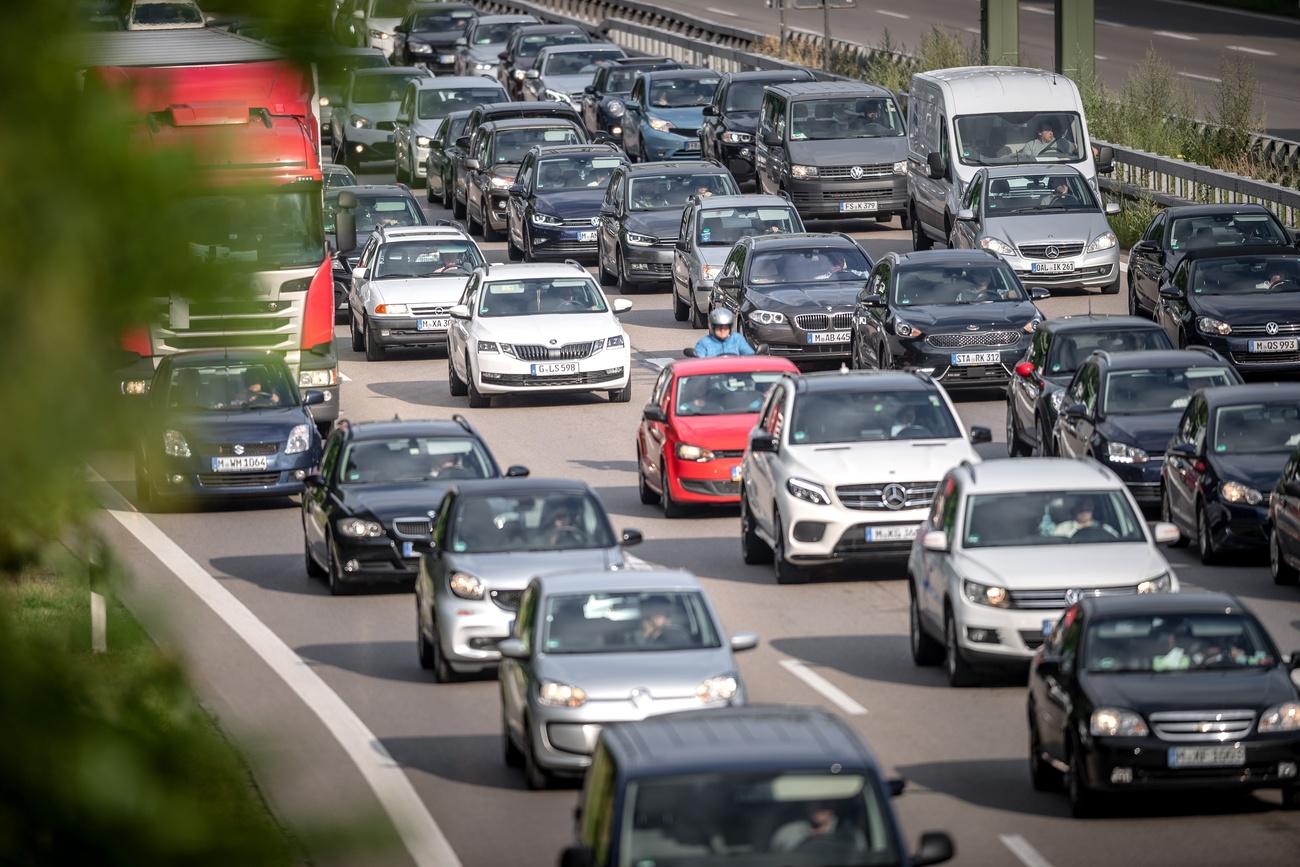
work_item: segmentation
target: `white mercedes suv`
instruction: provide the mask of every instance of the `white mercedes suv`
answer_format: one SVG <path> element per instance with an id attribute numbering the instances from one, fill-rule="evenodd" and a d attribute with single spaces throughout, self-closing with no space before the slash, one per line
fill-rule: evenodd
<path id="1" fill-rule="evenodd" d="M 516 392 L 606 391 L 613 402 L 630 401 L 630 342 L 616 316 L 632 308 L 632 302 L 621 298 L 610 301 L 590 274 L 576 261 L 554 264 L 485 265 L 472 275 L 459 304 L 452 307 L 448 365 L 450 394 L 468 397 L 470 407 L 489 407 L 492 395 Z"/>
<path id="2" fill-rule="evenodd" d="M 971 444 L 990 440 L 987 428 L 974 428 L 968 441 L 948 394 L 925 373 L 843 370 L 837 373 L 786 376 L 771 387 L 742 461 L 741 519 L 742 553 L 746 563 L 774 561 L 777 583 L 802 583 L 814 569 L 857 560 L 869 564 L 885 555 L 899 557 L 907 552 L 929 508 L 938 480 L 956 463 L 979 460 Z"/>
<path id="3" fill-rule="evenodd" d="M 911 650 L 917 665 L 945 664 L 951 686 L 969 686 L 979 682 L 982 669 L 1025 666 L 1065 610 L 1082 596 L 1179 591 L 1178 579 L 1156 545 L 1177 542 L 1180 532 L 1171 524 L 1146 525 L 1134 498 L 1117 474 L 1097 462 L 1055 458 L 1025 458 L 957 466 L 944 478 L 908 560 Z"/>

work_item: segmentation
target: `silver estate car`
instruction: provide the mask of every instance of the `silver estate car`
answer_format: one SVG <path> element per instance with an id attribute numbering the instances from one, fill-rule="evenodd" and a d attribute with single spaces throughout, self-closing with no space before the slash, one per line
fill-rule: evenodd
<path id="1" fill-rule="evenodd" d="M 955 248 L 982 248 L 1005 258 L 1025 286 L 1079 289 L 1099 288 L 1103 294 L 1116 294 L 1120 288 L 1119 243 L 1107 220 L 1107 215 L 1118 213 L 1120 207 L 1113 203 L 1102 205 L 1098 193 L 1078 170 L 1068 165 L 1006 166 L 987 167 L 977 172 L 963 196 L 948 245 Z"/>
<path id="2" fill-rule="evenodd" d="M 732 653 L 757 646 L 757 636 L 743 633 L 728 637 L 696 577 L 683 571 L 631 570 L 616 572 L 579 572 L 536 577 L 524 592 L 511 638 L 499 643 L 505 763 L 523 767 L 529 788 L 546 788 L 555 774 L 580 774 L 588 767 L 602 726 L 680 711 L 743 705 L 746 695 Z"/>

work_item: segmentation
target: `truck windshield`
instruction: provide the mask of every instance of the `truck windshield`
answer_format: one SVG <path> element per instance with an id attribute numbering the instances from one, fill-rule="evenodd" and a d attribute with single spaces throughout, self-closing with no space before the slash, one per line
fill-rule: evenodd
<path id="1" fill-rule="evenodd" d="M 961 116 L 955 119 L 957 148 L 961 163 L 972 166 L 1045 162 L 1077 163 L 1083 160 L 1087 145 L 1078 114 L 1073 112 L 1008 112 Z"/>
<path id="2" fill-rule="evenodd" d="M 206 262 L 248 263 L 267 268 L 297 268 L 319 265 L 324 255 L 321 198 L 319 190 L 215 195 L 184 199 L 176 204 L 176 219 L 189 226 L 189 249 L 192 255 Z"/>

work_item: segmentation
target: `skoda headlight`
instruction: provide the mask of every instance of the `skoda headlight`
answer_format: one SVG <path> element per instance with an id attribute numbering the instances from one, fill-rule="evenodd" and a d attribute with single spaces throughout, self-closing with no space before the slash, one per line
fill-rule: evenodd
<path id="1" fill-rule="evenodd" d="M 285 454 L 297 454 L 307 451 L 311 443 L 311 438 L 309 425 L 305 424 L 299 424 L 292 429 L 287 439 L 285 450 Z"/>
<path id="2" fill-rule="evenodd" d="M 357 517 L 343 518 L 335 523 L 339 533 L 350 538 L 374 538 L 384 535 L 384 529 L 378 522 Z"/>
<path id="3" fill-rule="evenodd" d="M 585 691 L 579 687 L 555 681 L 546 680 L 541 683 L 539 689 L 539 701 L 544 705 L 574 708 L 582 706 L 587 698 Z"/>
<path id="4" fill-rule="evenodd" d="M 678 443 L 676 447 L 676 454 L 679 459 L 684 460 L 698 462 L 707 462 L 713 460 L 715 456 L 709 449 L 684 443 Z"/>
<path id="5" fill-rule="evenodd" d="M 1140 448 L 1119 442 L 1109 442 L 1107 446 L 1107 459 L 1112 462 L 1122 464 L 1143 464 L 1149 459 L 1146 451 Z"/>
<path id="6" fill-rule="evenodd" d="M 1012 256 L 1016 255 L 1015 250 L 1009 245 L 999 239 L 985 236 L 979 239 L 978 243 L 981 248 L 1001 256 Z"/>
<path id="7" fill-rule="evenodd" d="M 726 131 L 721 135 L 721 139 L 724 143 L 733 144 L 744 144 L 752 142 L 754 137 L 749 133 Z"/>
<path id="8" fill-rule="evenodd" d="M 1233 481 L 1228 481 L 1222 485 L 1222 495 L 1224 500 L 1231 503 L 1245 503 L 1251 505 L 1259 505 L 1264 498 L 1261 492 L 1244 484 Z"/>
<path id="9" fill-rule="evenodd" d="M 625 111 L 625 107 L 622 101 L 617 99 L 612 99 L 606 104 L 606 109 L 611 116 L 616 118 L 624 116 Z"/>
<path id="10" fill-rule="evenodd" d="M 368 127 L 370 123 L 369 119 L 363 116 L 354 114 L 350 116 L 350 123 L 355 128 L 360 129 Z"/>
<path id="11" fill-rule="evenodd" d="M 790 166 L 792 177 L 799 179 L 817 178 L 819 174 L 816 166 L 793 164 Z"/>
<path id="12" fill-rule="evenodd" d="M 1116 233 L 1108 231 L 1100 235 L 1089 243 L 1084 252 L 1092 253 L 1114 248 L 1118 243 Z"/>
<path id="13" fill-rule="evenodd" d="M 1132 711 L 1114 708 L 1098 708 L 1092 713 L 1089 726 L 1090 734 L 1095 737 L 1144 737 L 1149 735 L 1149 729 L 1140 715 Z"/>
<path id="14" fill-rule="evenodd" d="M 409 307 L 405 304 L 392 304 L 382 303 L 376 305 L 374 309 L 374 314 L 380 316 L 405 316 L 409 314 Z"/>
<path id="15" fill-rule="evenodd" d="M 776 325 L 783 324 L 786 320 L 786 316 L 781 312 L 777 311 L 755 310 L 747 314 L 750 321 L 758 325 Z"/>
<path id="16" fill-rule="evenodd" d="M 1300 731 L 1300 703 L 1294 702 L 1287 702 L 1268 708 L 1261 716 L 1257 729 L 1261 733 Z"/>
<path id="17" fill-rule="evenodd" d="M 893 174 L 898 175 L 906 175 L 908 172 L 908 161 L 903 160 L 893 163 L 892 168 Z"/>
<path id="18" fill-rule="evenodd" d="M 166 430 L 163 437 L 165 454 L 169 456 L 186 458 L 191 457 L 191 450 L 183 434 L 175 430 Z"/>
<path id="19" fill-rule="evenodd" d="M 1003 587 L 984 584 L 969 580 L 964 580 L 962 585 L 963 594 L 968 601 L 974 604 L 1002 608 L 1012 608 L 1009 591 Z"/>
<path id="20" fill-rule="evenodd" d="M 894 328 L 896 335 L 905 338 L 918 338 L 922 336 L 922 332 L 919 329 L 900 319 L 896 320 Z"/>
<path id="21" fill-rule="evenodd" d="M 1170 572 L 1164 572 L 1160 574 L 1143 581 L 1137 585 L 1137 591 L 1140 594 L 1159 593 L 1167 593 L 1172 591 L 1172 578 Z"/>
<path id="22" fill-rule="evenodd" d="M 701 702 L 707 703 L 732 700 L 739 691 L 739 683 L 737 677 L 733 674 L 723 674 L 706 679 L 696 687 L 696 694 Z"/>
<path id="23" fill-rule="evenodd" d="M 498 353 L 498 346 L 496 342 L 480 340 L 476 342 L 476 350 L 480 353 Z"/>
<path id="24" fill-rule="evenodd" d="M 482 581 L 476 576 L 462 572 L 454 572 L 449 580 L 449 588 L 457 597 L 473 600 L 482 599 L 485 595 Z"/>
<path id="25" fill-rule="evenodd" d="M 426 148 L 431 145 L 431 137 L 421 135 L 416 137 L 416 143 L 417 147 Z"/>
<path id="26" fill-rule="evenodd" d="M 558 226 L 562 225 L 562 220 L 558 217 L 552 215 L 539 212 L 534 212 L 531 217 L 532 224 L 542 226 Z"/>
<path id="27" fill-rule="evenodd" d="M 655 237 L 629 231 L 625 231 L 625 238 L 628 244 L 634 246 L 646 247 L 653 246 L 657 240 Z"/>
<path id="28" fill-rule="evenodd" d="M 830 505 L 831 500 L 826 490 L 821 484 L 797 478 L 791 478 L 786 482 L 786 487 L 789 493 L 796 498 L 817 505 Z"/>
<path id="29" fill-rule="evenodd" d="M 649 118 L 648 121 L 651 127 L 657 131 L 668 132 L 671 130 L 671 124 L 667 120 L 659 118 Z"/>
<path id="30" fill-rule="evenodd" d="M 625 345 L 625 336 L 622 334 L 608 338 L 605 342 L 606 347 L 611 349 L 614 348 L 623 348 Z"/>
<path id="31" fill-rule="evenodd" d="M 1206 316 L 1199 316 L 1196 320 L 1196 326 L 1199 331 L 1205 334 L 1218 335 L 1228 335 L 1232 333 L 1232 327 L 1227 323 L 1212 317 Z"/>

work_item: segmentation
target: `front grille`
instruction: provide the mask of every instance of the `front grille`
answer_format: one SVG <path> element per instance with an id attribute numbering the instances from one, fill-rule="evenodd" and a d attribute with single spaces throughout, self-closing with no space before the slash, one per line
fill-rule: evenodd
<path id="1" fill-rule="evenodd" d="M 1251 710 L 1207 710 L 1203 711 L 1176 711 L 1151 713 L 1149 719 L 1154 733 L 1163 740 L 1178 742 L 1217 742 L 1234 741 L 1249 735 L 1254 724 L 1255 712 Z"/>
<path id="2" fill-rule="evenodd" d="M 534 256 L 558 254 L 579 255 L 595 254 L 598 250 L 597 242 L 558 241 L 545 243 L 534 247 L 532 251 Z"/>
<path id="3" fill-rule="evenodd" d="M 1023 642 L 1028 649 L 1036 650 L 1044 644 L 1046 636 L 1039 630 L 1021 630 L 1019 634 Z"/>
<path id="4" fill-rule="evenodd" d="M 712 450 L 715 458 L 741 458 L 744 454 L 744 449 L 727 450 L 723 449 Z"/>
<path id="5" fill-rule="evenodd" d="M 491 590 L 489 593 L 491 600 L 500 608 L 507 611 L 517 611 L 523 590 Z"/>
<path id="6" fill-rule="evenodd" d="M 431 536 L 432 528 L 432 520 L 427 517 L 405 517 L 395 519 L 393 523 L 393 532 L 400 538 L 412 540 L 422 540 L 427 539 Z"/>
<path id="7" fill-rule="evenodd" d="M 273 442 L 269 443 L 235 444 L 220 444 L 216 446 L 214 453 L 219 456 L 268 456 L 276 454 L 279 448 L 279 443 Z"/>
<path id="8" fill-rule="evenodd" d="M 794 191 L 791 196 L 792 202 L 799 204 L 814 204 L 824 202 L 836 202 L 846 200 L 885 200 L 894 196 L 892 189 L 870 189 L 866 190 L 832 190 Z"/>
<path id="9" fill-rule="evenodd" d="M 1058 251 L 1057 256 L 1049 258 L 1064 258 L 1079 255 L 1083 250 L 1084 246 L 1083 242 L 1070 242 L 1066 243 L 1017 245 L 1022 258 L 1048 259 L 1047 251 L 1048 247 L 1055 247 Z"/>
<path id="10" fill-rule="evenodd" d="M 679 479 L 681 486 L 687 491 L 698 494 L 716 496 L 739 496 L 741 483 L 737 481 L 716 481 L 685 479 Z"/>
<path id="11" fill-rule="evenodd" d="M 670 128 L 670 133 L 689 138 L 698 138 L 698 128 L 688 128 L 675 126 Z"/>
<path id="12" fill-rule="evenodd" d="M 977 346 L 996 346 L 1015 345 L 1019 340 L 1022 332 L 1016 331 L 976 331 L 939 334 L 931 334 L 926 339 L 930 345 L 942 348 L 957 348 Z"/>
<path id="13" fill-rule="evenodd" d="M 994 384 L 1004 382 L 1011 377 L 1005 365 L 970 366 L 950 365 L 943 374 L 934 378 L 944 383 L 987 383 Z"/>
<path id="14" fill-rule="evenodd" d="M 576 218 L 565 219 L 561 221 L 561 225 L 567 227 L 572 227 L 593 228 L 597 225 L 596 218 L 586 217 Z"/>
<path id="15" fill-rule="evenodd" d="M 1234 364 L 1249 365 L 1269 365 L 1292 364 L 1300 363 L 1300 352 L 1253 353 L 1245 352 L 1231 352 L 1230 356 Z"/>
<path id="16" fill-rule="evenodd" d="M 267 472 L 265 473 L 230 473 L 198 474 L 198 480 L 200 485 L 207 488 L 220 488 L 224 489 L 237 488 L 265 487 L 277 484 L 280 477 L 280 472 Z"/>
<path id="17" fill-rule="evenodd" d="M 1010 594 L 1013 608 L 1030 610 L 1063 610 L 1069 606 L 1066 597 L 1071 588 L 1059 588 L 1061 589 L 1029 590 L 1012 590 Z M 1134 595 L 1137 591 L 1136 585 L 1124 587 L 1078 589 L 1079 596 L 1111 596 Z"/>
<path id="18" fill-rule="evenodd" d="M 893 164 L 872 164 L 856 166 L 837 166 L 820 168 L 818 174 L 822 180 L 854 180 L 892 176 L 893 172 Z M 854 178 L 852 173 L 854 168 L 862 170 L 858 178 Z"/>
<path id="19" fill-rule="evenodd" d="M 769 344 L 769 354 L 788 357 L 826 354 L 843 354 L 849 351 L 850 343 L 825 343 L 790 345 Z"/>
<path id="20" fill-rule="evenodd" d="M 844 507 L 855 510 L 872 511 L 892 511 L 886 502 L 885 489 L 893 484 L 901 485 L 904 498 L 898 508 L 908 509 L 913 508 L 928 507 L 932 504 L 937 486 L 935 482 L 908 482 L 904 483 L 848 485 L 835 488 L 837 496 Z"/>
<path id="21" fill-rule="evenodd" d="M 867 542 L 865 538 L 866 529 L 868 524 L 854 524 L 845 531 L 836 545 L 833 553 L 838 556 L 869 553 L 901 553 L 910 551 L 913 545 L 912 540 L 888 542 Z"/>
<path id="22" fill-rule="evenodd" d="M 588 372 L 565 376 L 543 376 L 535 377 L 528 374 L 500 374 L 484 381 L 489 383 L 503 386 L 530 387 L 560 386 L 598 384 L 621 378 L 624 372 L 621 367 L 612 370 Z"/>
<path id="23" fill-rule="evenodd" d="M 188 322 L 184 328 L 171 325 L 167 304 L 161 304 L 155 332 L 155 345 L 160 355 L 178 351 L 220 348 L 245 348 L 287 351 L 297 350 L 299 338 L 297 323 L 298 308 L 304 303 L 294 298 L 218 301 L 191 300 L 188 305 Z M 284 292 L 297 291 L 286 287 Z M 249 291 L 235 287 L 235 291 Z"/>
<path id="24" fill-rule="evenodd" d="M 412 315 L 419 316 L 445 317 L 448 316 L 448 307 L 440 305 L 413 305 L 409 308 Z"/>
<path id="25" fill-rule="evenodd" d="M 816 314 L 799 314 L 794 317 L 796 323 L 803 331 L 847 330 L 852 327 L 852 313 L 845 313 L 827 314 L 820 313 Z"/>
<path id="26" fill-rule="evenodd" d="M 1262 335 L 1271 337 L 1275 334 L 1279 335 L 1286 334 L 1296 334 L 1300 333 L 1300 324 L 1291 324 L 1275 323 L 1277 331 L 1270 335 L 1265 325 L 1248 325 L 1242 326 L 1232 325 L 1232 333 L 1235 335 Z"/>
<path id="27" fill-rule="evenodd" d="M 583 342 L 554 347 L 540 345 L 514 344 L 513 348 L 515 356 L 521 360 L 528 361 L 569 360 L 579 360 L 588 358 L 592 353 L 592 342 Z"/>

